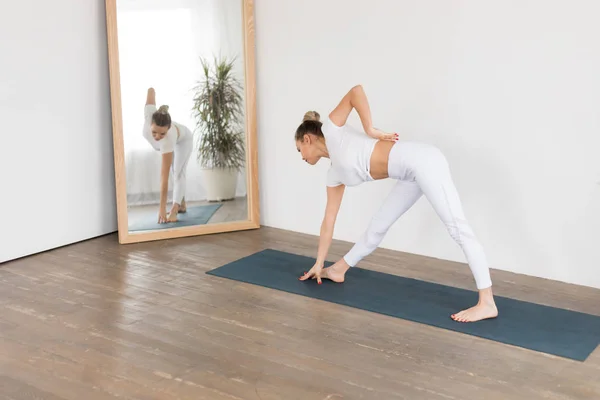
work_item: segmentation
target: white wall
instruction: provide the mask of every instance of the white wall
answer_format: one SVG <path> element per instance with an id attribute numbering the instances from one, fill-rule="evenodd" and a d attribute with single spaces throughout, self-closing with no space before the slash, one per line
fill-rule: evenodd
<path id="1" fill-rule="evenodd" d="M 11 2 L 0 25 L 0 108 L 2 139 L 0 208 L 2 212 L 0 227 L 0 262 L 83 240 L 117 230 L 116 215 L 105 13 L 104 1 L 86 0 L 57 0 L 49 1 L 22 0 Z"/>
<path id="2" fill-rule="evenodd" d="M 294 146 L 293 134 L 305 111 L 315 109 L 325 116 L 352 85 L 363 83 L 369 97 L 374 123 L 383 130 L 399 132 L 402 139 L 419 140 L 438 145 L 448 157 L 467 216 L 486 249 L 491 267 L 600 288 L 600 73 L 600 26 L 597 22 L 600 3 L 591 0 L 574 2 L 541 0 L 497 1 L 395 0 L 366 2 L 357 0 L 295 1 L 262 0 L 256 3 L 257 66 L 261 213 L 264 225 L 318 235 L 326 199 L 324 183 L 327 159 L 313 168 L 302 162 Z M 424 197 L 390 230 L 381 247 L 458 261 L 466 260 Z M 394 182 L 386 180 L 347 189 L 334 238 L 353 242 L 358 239 Z M 352 122 L 359 123 L 354 113 Z"/>

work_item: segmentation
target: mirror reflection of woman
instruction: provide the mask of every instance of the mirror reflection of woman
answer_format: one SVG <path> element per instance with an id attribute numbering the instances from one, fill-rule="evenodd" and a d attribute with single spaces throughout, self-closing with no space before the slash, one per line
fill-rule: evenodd
<path id="1" fill-rule="evenodd" d="M 160 202 L 158 218 L 158 223 L 176 222 L 178 213 L 186 213 L 185 193 L 186 189 L 186 170 L 193 147 L 193 134 L 186 126 L 171 120 L 166 104 L 156 109 L 155 92 L 154 88 L 149 88 L 144 112 L 143 136 L 155 150 L 160 152 L 162 156 L 160 178 Z M 170 172 L 173 172 L 173 204 L 168 216 L 166 211 L 168 188 Z"/>

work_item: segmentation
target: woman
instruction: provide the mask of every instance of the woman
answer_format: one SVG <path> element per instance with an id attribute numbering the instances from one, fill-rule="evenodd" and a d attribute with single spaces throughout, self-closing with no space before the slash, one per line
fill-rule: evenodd
<path id="1" fill-rule="evenodd" d="M 492 293 L 490 274 L 483 249 L 473 233 L 464 215 L 458 194 L 452 180 L 448 164 L 443 154 L 435 147 L 425 144 L 413 142 L 398 142 L 398 135 L 382 132 L 372 126 L 370 107 L 363 88 L 359 85 L 351 89 L 322 124 L 318 113 L 311 111 L 305 114 L 302 124 L 298 127 L 295 135 L 296 145 L 304 161 L 312 165 L 316 164 L 322 156 L 332 161 L 327 177 L 327 202 L 325 215 L 322 222 L 316 264 L 299 280 L 316 279 L 320 285 L 322 277 L 337 282 L 343 282 L 347 270 L 376 249 L 393 223 L 411 207 L 424 194 L 447 228 L 453 239 L 461 246 L 475 279 L 479 294 L 479 302 L 473 307 L 450 316 L 457 322 L 470 322 L 496 317 L 498 313 Z M 364 182 L 388 178 L 398 181 L 374 216 L 363 236 L 344 257 L 328 268 L 322 269 L 331 242 L 337 215 L 346 186 L 355 186 Z M 354 108 L 358 114 L 365 132 L 359 131 L 346 124 L 348 116 Z"/>
<path id="2" fill-rule="evenodd" d="M 145 120 L 143 128 L 143 135 L 155 150 L 159 151 L 162 155 L 162 162 L 160 178 L 160 205 L 158 219 L 159 223 L 173 222 L 177 221 L 177 214 L 186 212 L 185 196 L 186 182 L 186 170 L 193 146 L 193 137 L 191 131 L 183 125 L 173 121 L 168 111 L 168 106 L 164 105 L 156 110 L 155 93 L 154 88 L 149 88 L 144 112 Z M 173 204 L 168 216 L 166 212 L 167 196 L 170 170 L 174 175 L 173 190 Z"/>

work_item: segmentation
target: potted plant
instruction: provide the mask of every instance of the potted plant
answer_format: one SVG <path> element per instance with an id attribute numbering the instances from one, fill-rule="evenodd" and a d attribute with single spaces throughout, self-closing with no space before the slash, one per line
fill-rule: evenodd
<path id="1" fill-rule="evenodd" d="M 197 159 L 202 168 L 203 182 L 207 190 L 207 201 L 213 201 L 229 200 L 235 197 L 239 170 L 244 166 L 245 155 L 244 138 L 245 127 L 244 119 L 243 87 L 234 74 L 234 59 L 230 60 L 223 58 L 219 59 L 215 57 L 212 66 L 206 59 L 201 58 L 203 77 L 194 88 L 193 113 L 196 120 L 196 132 L 200 135 L 197 144 Z"/>

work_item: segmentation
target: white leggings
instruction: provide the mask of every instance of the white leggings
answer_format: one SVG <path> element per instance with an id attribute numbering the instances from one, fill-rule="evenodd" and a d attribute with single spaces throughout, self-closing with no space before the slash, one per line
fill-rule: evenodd
<path id="1" fill-rule="evenodd" d="M 366 231 L 360 239 L 344 257 L 349 266 L 355 266 L 360 260 L 374 251 L 379 245 L 392 224 L 402 216 L 424 194 L 437 214 L 446 226 L 451 237 L 461 246 L 475 280 L 478 290 L 492 286 L 487 260 L 482 247 L 478 241 L 465 217 L 459 197 L 451 176 L 449 166 L 445 157 L 436 147 L 425 144 L 412 142 L 398 142 L 392 148 L 389 159 L 388 172 L 390 177 L 398 180 L 380 208 L 375 214 Z"/>
<path id="2" fill-rule="evenodd" d="M 188 164 L 193 148 L 193 141 L 191 135 L 187 135 L 186 138 L 178 142 L 175 147 L 171 170 L 174 179 L 173 186 L 173 203 L 181 204 L 185 196 L 186 190 L 186 172 Z"/>

